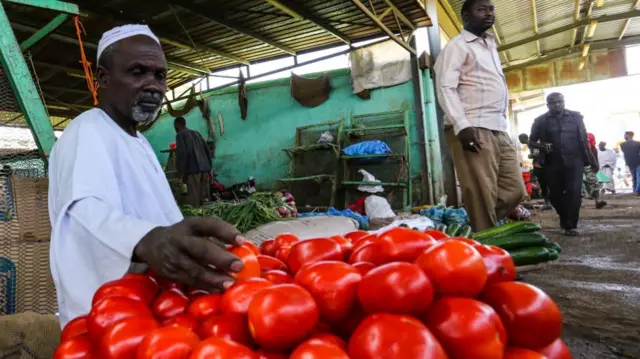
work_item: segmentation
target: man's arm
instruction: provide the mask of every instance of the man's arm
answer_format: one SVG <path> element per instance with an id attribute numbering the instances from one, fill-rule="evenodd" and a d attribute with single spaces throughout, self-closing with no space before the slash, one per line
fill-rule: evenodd
<path id="1" fill-rule="evenodd" d="M 541 140 L 541 134 L 544 129 L 542 123 L 542 117 L 538 117 L 540 118 L 535 119 L 532 127 L 528 145 L 531 148 L 541 150 L 539 151 L 549 152 L 550 148 L 548 144 L 538 142 Z"/>
<path id="2" fill-rule="evenodd" d="M 436 90 L 439 102 L 444 112 L 449 118 L 453 125 L 456 136 L 462 130 L 471 126 L 466 117 L 463 105 L 458 94 L 458 87 L 463 66 L 466 60 L 466 52 L 455 44 L 451 44 L 442 51 L 435 64 L 436 86 Z"/>

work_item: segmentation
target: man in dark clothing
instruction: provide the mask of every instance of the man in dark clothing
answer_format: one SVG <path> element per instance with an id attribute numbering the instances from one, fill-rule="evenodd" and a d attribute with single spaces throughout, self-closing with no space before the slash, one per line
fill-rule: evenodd
<path id="1" fill-rule="evenodd" d="M 187 187 L 187 192 L 186 196 L 182 196 L 179 202 L 196 207 L 200 206 L 209 196 L 209 188 L 212 156 L 211 151 L 199 132 L 191 130 L 186 127 L 186 120 L 182 117 L 177 117 L 174 122 L 174 127 L 176 131 L 176 149 L 177 171 L 182 181 Z"/>
<path id="2" fill-rule="evenodd" d="M 563 95 L 558 93 L 552 93 L 547 98 L 547 106 L 549 111 L 536 119 L 532 127 L 529 146 L 540 150 L 550 191 L 550 200 L 560 217 L 561 226 L 565 231 L 566 235 L 574 236 L 578 235 L 577 229 L 582 198 L 581 194 L 584 166 L 589 164 L 594 172 L 598 171 L 597 161 L 588 147 L 586 131 L 582 115 L 577 112 L 566 110 Z"/>
<path id="3" fill-rule="evenodd" d="M 634 132 L 629 131 L 624 134 L 625 143 L 624 141 L 620 146 L 621 149 L 624 154 L 624 158 L 627 165 L 628 166 L 632 176 L 633 184 L 632 190 L 636 196 L 640 196 L 640 142 L 634 140 Z"/>
<path id="4" fill-rule="evenodd" d="M 544 199 L 545 205 L 542 209 L 544 210 L 548 210 L 552 208 L 550 204 L 548 187 L 546 179 L 544 175 L 544 171 L 543 164 L 541 161 L 541 153 L 539 149 L 529 147 L 530 151 L 529 158 L 532 159 L 533 165 L 532 175 L 537 181 L 540 191 L 542 198 Z M 521 144 L 529 146 L 529 136 L 524 133 L 519 135 L 519 141 Z"/>

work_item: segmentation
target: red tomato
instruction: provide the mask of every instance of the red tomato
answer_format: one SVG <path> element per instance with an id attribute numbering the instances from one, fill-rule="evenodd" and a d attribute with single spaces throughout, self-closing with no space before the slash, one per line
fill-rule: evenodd
<path id="1" fill-rule="evenodd" d="M 154 299 L 160 288 L 158 283 L 155 278 L 147 274 L 142 274 L 128 273 L 123 276 L 122 279 L 135 280 L 139 282 L 144 288 L 145 293 L 148 293 Z"/>
<path id="2" fill-rule="evenodd" d="M 369 235 L 369 233 L 365 231 L 358 230 L 358 231 L 351 232 L 344 235 L 344 237 L 351 241 L 351 242 L 355 244 L 356 241 L 365 236 Z"/>
<path id="3" fill-rule="evenodd" d="M 501 359 L 506 347 L 507 336 L 503 325 L 499 317 L 493 309 L 488 305 L 470 298 L 447 297 L 435 301 L 430 307 L 425 318 L 425 323 L 448 353 L 450 359 Z"/>
<path id="4" fill-rule="evenodd" d="M 451 240 L 455 240 L 463 242 L 473 246 L 474 247 L 479 246 L 482 244 L 478 242 L 472 239 L 471 239 L 464 237 L 453 237 L 449 239 Z"/>
<path id="5" fill-rule="evenodd" d="M 62 331 L 60 338 L 60 342 L 63 342 L 75 337 L 87 334 L 88 332 L 87 320 L 88 320 L 87 316 L 81 316 L 72 320 L 67 323 Z"/>
<path id="6" fill-rule="evenodd" d="M 344 257 L 340 245 L 333 240 L 326 238 L 316 238 L 318 239 L 313 239 L 301 241 L 292 246 L 287 261 L 288 266 L 291 272 L 294 276 L 303 265 L 320 261 L 332 261 L 330 260 L 341 261 Z"/>
<path id="7" fill-rule="evenodd" d="M 377 262 L 381 262 L 384 256 L 381 252 L 379 246 L 376 245 L 378 244 L 373 242 L 364 245 L 354 250 L 348 261 L 349 264 L 352 264 L 360 262 L 367 262 L 372 263 Z"/>
<path id="8" fill-rule="evenodd" d="M 430 359 L 447 359 L 445 352 L 431 332 L 419 321 L 413 317 L 381 313 L 369 316 L 359 325 L 349 341 L 349 354 L 352 359 Z"/>
<path id="9" fill-rule="evenodd" d="M 427 234 L 433 238 L 438 241 L 441 240 L 450 238 L 448 235 L 440 231 L 434 230 L 427 230 L 423 232 L 426 234 Z"/>
<path id="10" fill-rule="evenodd" d="M 285 263 L 287 262 L 287 259 L 290 253 L 291 247 L 292 246 L 283 246 L 279 248 L 276 251 L 275 257 Z"/>
<path id="11" fill-rule="evenodd" d="M 270 239 L 263 241 L 260 246 L 260 251 L 262 255 L 274 256 L 277 249 L 275 241 L 276 240 Z"/>
<path id="12" fill-rule="evenodd" d="M 272 270 L 278 270 L 287 271 L 288 269 L 285 263 L 278 259 L 274 257 L 262 255 L 257 255 L 257 259 L 260 265 L 261 271 L 264 272 Z"/>
<path id="13" fill-rule="evenodd" d="M 437 296 L 447 296 L 476 297 L 483 289 L 488 278 L 487 269 L 481 255 L 472 246 L 460 241 L 444 240 L 427 249 L 415 262 L 433 282 L 435 290 Z"/>
<path id="14" fill-rule="evenodd" d="M 199 346 L 192 352 L 190 359 L 256 359 L 256 357 L 250 349 L 240 344 L 226 339 L 211 337 L 206 340 L 201 342 Z"/>
<path id="15" fill-rule="evenodd" d="M 316 339 L 331 343 L 337 346 L 342 349 L 342 350 L 347 351 L 347 343 L 342 339 L 335 335 L 328 333 L 318 333 L 320 334 L 315 334 L 310 337 L 309 339 Z"/>
<path id="16" fill-rule="evenodd" d="M 353 307 L 357 299 L 357 288 L 362 278 L 357 269 L 343 262 L 333 261 L 320 261 L 304 266 L 295 277 L 295 282 L 307 290 L 312 295 L 318 306 L 320 314 L 320 319 L 330 323 L 335 323 L 344 319 Z"/>
<path id="17" fill-rule="evenodd" d="M 356 241 L 354 243 L 353 252 L 354 252 L 360 248 L 368 244 L 373 243 L 377 240 L 378 236 L 375 234 L 369 234 L 360 238 Z"/>
<path id="18" fill-rule="evenodd" d="M 145 288 L 141 285 L 139 280 L 131 279 L 119 279 L 103 284 L 96 292 L 93 297 L 92 306 L 96 304 L 100 300 L 107 297 L 125 297 L 142 302 L 143 304 L 148 306 L 152 302 L 154 293 L 145 293 Z"/>
<path id="19" fill-rule="evenodd" d="M 288 354 L 282 353 L 265 351 L 261 349 L 256 352 L 257 356 L 257 359 L 289 359 L 289 358 Z"/>
<path id="20" fill-rule="evenodd" d="M 56 349 L 52 359 L 87 359 L 96 358 L 92 351 L 92 344 L 87 336 L 81 335 L 83 336 L 77 336 L 62 342 Z"/>
<path id="21" fill-rule="evenodd" d="M 253 243 L 249 241 L 246 241 L 242 246 L 247 248 L 251 250 L 256 256 L 261 254 L 260 249 Z"/>
<path id="22" fill-rule="evenodd" d="M 267 280 L 273 283 L 274 284 L 283 284 L 292 283 L 294 280 L 289 274 L 283 271 L 279 270 L 270 270 L 272 271 L 263 272 L 262 277 Z"/>
<path id="23" fill-rule="evenodd" d="M 427 234 L 407 228 L 401 227 L 395 227 L 380 234 L 376 242 L 377 250 L 381 255 L 374 257 L 374 265 L 380 265 L 396 261 L 405 262 L 414 262 L 424 250 L 436 244 L 436 240 Z"/>
<path id="24" fill-rule="evenodd" d="M 134 317 L 138 319 L 153 318 L 152 312 L 142 303 L 125 297 L 109 297 L 101 300 L 93 306 L 88 316 L 87 325 L 89 336 L 93 342 L 98 342 L 102 337 L 105 330 L 114 324 L 126 318 Z"/>
<path id="25" fill-rule="evenodd" d="M 501 318 L 508 334 L 509 345 L 527 348 L 534 350 L 545 347 L 551 344 L 561 335 L 563 324 L 562 314 L 553 300 L 541 290 L 529 284 L 518 282 L 502 282 L 487 288 L 480 299 L 492 306 Z"/>
<path id="26" fill-rule="evenodd" d="M 365 312 L 372 313 L 384 312 L 388 313 L 417 315 L 425 312 L 433 299 L 434 291 L 430 280 L 419 267 L 411 263 L 399 262 L 394 262 L 375 268 L 363 277 L 358 287 L 358 297 L 361 305 Z"/>
<path id="27" fill-rule="evenodd" d="M 188 313 L 194 318 L 201 321 L 213 315 L 220 314 L 222 313 L 222 295 L 215 293 L 202 296 L 197 298 L 191 302 L 188 308 Z"/>
<path id="28" fill-rule="evenodd" d="M 314 336 L 318 334 L 331 333 L 332 330 L 331 325 L 328 324 L 323 322 L 318 322 L 318 323 L 311 333 L 310 336 Z"/>
<path id="29" fill-rule="evenodd" d="M 203 322 L 198 329 L 199 337 L 204 340 L 211 337 L 215 337 L 230 340 L 243 345 L 250 346 L 251 344 L 251 336 L 249 330 L 247 319 L 244 315 L 236 314 L 225 314 L 223 315 L 211 317 Z"/>
<path id="30" fill-rule="evenodd" d="M 510 254 L 505 250 L 495 246 L 479 245 L 474 247 L 481 255 L 488 271 L 488 279 L 486 285 L 488 287 L 496 283 L 508 281 L 514 281 L 516 277 L 516 270 L 514 262 Z"/>
<path id="31" fill-rule="evenodd" d="M 350 338 L 357 328 L 361 323 L 368 315 L 360 306 L 358 303 L 357 303 L 352 310 L 343 321 L 334 326 L 336 333 L 346 340 Z"/>
<path id="32" fill-rule="evenodd" d="M 335 241 L 339 244 L 344 255 L 344 260 L 348 260 L 353 250 L 353 243 L 344 237 L 339 235 L 335 236 L 333 236 L 329 238 Z"/>
<path id="33" fill-rule="evenodd" d="M 251 300 L 255 297 L 256 294 L 273 285 L 271 282 L 263 278 L 252 278 L 247 280 L 238 282 L 236 283 L 223 294 L 222 299 L 222 311 L 226 313 L 247 314 Z"/>
<path id="34" fill-rule="evenodd" d="M 503 359 L 549 359 L 544 355 L 528 349 L 518 348 L 514 347 L 510 347 L 505 351 Z"/>
<path id="35" fill-rule="evenodd" d="M 187 329 L 195 332 L 199 324 L 198 320 L 189 314 L 180 314 L 169 319 L 161 323 L 163 327 L 178 327 Z"/>
<path id="36" fill-rule="evenodd" d="M 188 288 L 185 294 L 186 294 L 190 301 L 191 301 L 198 297 L 210 294 L 210 293 L 204 290 L 196 288 Z"/>
<path id="37" fill-rule="evenodd" d="M 132 359 L 136 358 L 137 351 L 138 347 L 145 337 L 160 326 L 155 319 L 149 318 L 136 318 L 132 317 L 120 321 L 108 328 L 104 333 L 103 337 L 97 345 L 96 350 L 101 359 Z"/>
<path id="38" fill-rule="evenodd" d="M 263 348 L 274 350 L 285 350 L 293 347 L 304 339 L 314 328 L 318 322 L 319 314 L 318 308 L 312 296 L 302 287 L 292 284 L 282 284 L 273 286 L 262 291 L 255 296 L 250 305 L 248 315 L 250 330 L 255 341 Z"/>
<path id="39" fill-rule="evenodd" d="M 153 270 L 149 270 L 147 274 L 147 275 L 155 280 L 159 286 L 160 289 L 165 290 L 175 289 L 184 290 L 184 286 L 182 286 L 182 285 L 165 278 Z"/>
<path id="40" fill-rule="evenodd" d="M 318 339 L 310 339 L 301 344 L 294 350 L 289 358 L 292 359 L 324 359 L 328 358 L 335 359 L 350 359 L 343 349 L 331 342 L 325 341 Z"/>
<path id="41" fill-rule="evenodd" d="M 165 327 L 154 330 L 144 337 L 137 350 L 137 359 L 188 359 L 190 354 L 198 345 L 200 341 L 197 335 L 188 329 L 181 327 Z"/>
<path id="42" fill-rule="evenodd" d="M 260 266 L 256 256 L 251 249 L 242 246 L 238 247 L 234 247 L 229 251 L 239 257 L 243 264 L 243 269 L 239 272 L 230 274 L 237 280 L 243 280 L 255 277 L 259 277 L 261 273 Z"/>
<path id="43" fill-rule="evenodd" d="M 558 338 L 551 344 L 546 347 L 536 351 L 546 356 L 549 359 L 573 359 L 571 352 L 564 341 L 562 339 Z"/>
<path id="44" fill-rule="evenodd" d="M 162 292 L 153 303 L 151 308 L 154 314 L 161 322 L 177 315 L 185 313 L 189 305 L 189 300 L 186 295 L 177 289 L 170 289 L 170 290 Z"/>
<path id="45" fill-rule="evenodd" d="M 368 272 L 376 267 L 373 263 L 367 262 L 358 262 L 353 264 L 352 263 L 352 267 L 356 268 L 360 273 L 363 276 L 367 274 Z"/>
<path id="46" fill-rule="evenodd" d="M 275 250 L 277 250 L 282 247 L 290 247 L 292 246 L 299 241 L 298 237 L 292 234 L 288 233 L 284 233 L 277 236 L 276 237 L 274 241 Z"/>

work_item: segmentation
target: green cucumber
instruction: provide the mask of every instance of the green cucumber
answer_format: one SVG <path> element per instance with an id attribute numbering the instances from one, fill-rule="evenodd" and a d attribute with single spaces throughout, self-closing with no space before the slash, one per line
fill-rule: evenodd
<path id="1" fill-rule="evenodd" d="M 436 226 L 436 230 L 440 231 L 441 232 L 445 233 L 445 232 L 447 228 L 447 226 L 443 224 L 439 224 Z"/>
<path id="2" fill-rule="evenodd" d="M 466 238 L 470 238 L 472 233 L 472 229 L 471 226 L 467 225 L 465 225 L 459 230 L 457 236 Z"/>
<path id="3" fill-rule="evenodd" d="M 547 248 L 550 254 L 549 257 L 549 261 L 553 261 L 558 259 L 560 254 L 559 253 L 559 252 L 554 249 L 551 249 Z"/>
<path id="4" fill-rule="evenodd" d="M 537 223 L 526 221 L 521 222 L 514 222 L 482 231 L 474 234 L 474 239 L 478 240 L 481 239 L 496 238 L 518 233 L 527 233 L 536 232 L 542 229 Z"/>
<path id="5" fill-rule="evenodd" d="M 547 237 L 540 233 L 524 233 L 520 234 L 517 234 L 501 237 L 485 239 L 486 240 L 477 240 L 483 244 L 496 246 L 506 250 L 513 250 L 523 248 L 538 246 L 545 246 L 546 242 L 548 241 Z"/>
<path id="6" fill-rule="evenodd" d="M 547 249 L 554 250 L 559 253 L 563 252 L 561 247 L 558 243 L 552 242 L 548 242 L 544 245 Z"/>
<path id="7" fill-rule="evenodd" d="M 540 246 L 536 247 L 532 247 L 526 248 L 510 251 L 510 253 L 516 266 L 532 265 L 549 261 L 551 254 L 547 248 Z"/>
<path id="8" fill-rule="evenodd" d="M 457 233 L 461 227 L 461 225 L 457 223 L 456 223 L 449 225 L 445 233 L 451 237 L 456 237 L 457 235 Z"/>

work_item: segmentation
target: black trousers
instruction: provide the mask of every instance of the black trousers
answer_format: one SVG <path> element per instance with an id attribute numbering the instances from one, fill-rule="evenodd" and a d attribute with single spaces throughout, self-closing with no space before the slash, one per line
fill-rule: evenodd
<path id="1" fill-rule="evenodd" d="M 584 169 L 583 164 L 576 164 L 569 166 L 555 166 L 545 167 L 545 175 L 549 191 L 550 201 L 560 217 L 561 227 L 565 229 L 576 229 L 578 226 L 580 211 L 582 200 L 582 188 Z"/>

